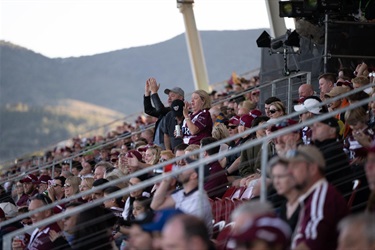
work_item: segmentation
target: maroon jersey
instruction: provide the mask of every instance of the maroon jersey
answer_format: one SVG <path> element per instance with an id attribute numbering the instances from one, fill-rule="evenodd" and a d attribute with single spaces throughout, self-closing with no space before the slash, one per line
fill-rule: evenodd
<path id="1" fill-rule="evenodd" d="M 292 245 L 292 249 L 304 242 L 310 249 L 336 249 L 338 236 L 337 227 L 338 222 L 348 214 L 348 210 L 346 202 L 340 193 L 330 184 L 324 178 L 315 183 L 306 194 L 302 195 L 299 199 L 301 207 L 299 219 L 293 239 Z"/>
<path id="2" fill-rule="evenodd" d="M 209 168 L 209 176 L 205 178 L 207 179 L 205 181 L 204 188 L 210 198 L 218 197 L 222 197 L 225 192 L 227 188 L 226 189 L 228 182 L 227 177 L 225 174 L 225 170 L 223 169 L 218 161 L 216 161 L 211 163 L 205 166 Z"/>
<path id="3" fill-rule="evenodd" d="M 190 114 L 190 118 L 192 123 L 199 128 L 199 132 L 197 134 L 193 135 L 191 133 L 187 125 L 185 119 L 182 127 L 182 131 L 184 143 L 191 144 L 195 144 L 200 145 L 200 140 L 203 138 L 212 136 L 212 130 L 213 124 L 211 116 L 208 109 L 204 109 L 194 114 Z"/>
<path id="4" fill-rule="evenodd" d="M 58 233 L 62 231 L 61 230 L 57 223 L 52 223 L 42 230 L 40 232 L 38 228 L 34 230 L 30 238 L 30 241 L 26 249 L 29 250 L 48 250 L 53 249 L 60 246 L 69 246 L 66 244 L 68 244 L 65 240 L 61 241 L 52 242 L 49 237 L 49 234 L 50 230 L 54 230 Z"/>

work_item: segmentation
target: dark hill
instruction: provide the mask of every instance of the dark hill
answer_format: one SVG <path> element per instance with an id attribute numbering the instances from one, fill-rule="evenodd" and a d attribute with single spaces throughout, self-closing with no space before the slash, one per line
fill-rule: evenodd
<path id="1" fill-rule="evenodd" d="M 119 112 L 128 115 L 142 110 L 142 97 L 144 90 L 144 84 L 147 78 L 154 77 L 161 83 L 162 89 L 174 86 L 180 86 L 188 93 L 193 91 L 194 87 L 184 33 L 167 41 L 152 45 L 125 49 L 89 56 L 66 58 L 49 58 L 32 51 L 0 40 L 0 106 L 3 112 L 7 111 L 6 105 L 17 105 L 21 103 L 30 107 L 38 109 L 47 106 L 58 106 L 61 100 L 69 99 L 91 104 Z M 210 83 L 220 82 L 229 78 L 232 72 L 242 73 L 260 67 L 260 51 L 255 42 L 263 30 L 223 31 L 204 31 L 200 33 Z M 6 134 L 15 135 L 26 126 L 27 121 L 14 121 L 3 121 L 6 116 L 2 113 L 0 119 L 0 159 L 12 157 L 25 153 L 24 151 L 11 150 L 20 154 L 7 154 L 9 144 L 17 148 L 14 142 L 3 140 Z M 35 147 L 29 147 L 27 152 L 40 148 L 73 135 L 68 133 L 59 133 L 64 137 L 56 138 L 52 141 L 39 141 Z M 27 133 L 30 137 L 13 138 L 21 145 L 23 140 L 35 141 L 36 133 Z M 53 126 L 47 130 L 53 133 Z M 165 101 L 165 94 L 161 95 Z M 25 115 L 29 119 L 33 119 Z"/>

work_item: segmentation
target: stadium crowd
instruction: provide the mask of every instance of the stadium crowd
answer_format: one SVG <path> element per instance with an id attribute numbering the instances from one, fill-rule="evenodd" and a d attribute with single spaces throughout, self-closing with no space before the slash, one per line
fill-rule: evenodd
<path id="1" fill-rule="evenodd" d="M 207 163 L 204 167 L 204 194 L 199 193 L 200 170 L 189 168 L 172 177 L 164 178 L 161 182 L 134 191 L 121 197 L 106 200 L 101 204 L 42 227 L 33 229 L 12 239 L 12 249 L 206 249 L 375 249 L 375 100 L 366 105 L 346 111 L 269 140 L 266 149 L 260 144 Z M 298 91 L 299 99 L 295 100 L 294 111 L 302 113 L 294 119 L 282 119 L 287 113 L 287 106 L 276 96 L 268 96 L 261 104 L 260 97 L 262 89 L 258 78 L 231 78 L 224 92 L 195 90 L 189 98 L 179 86 L 162 91 L 169 98 L 166 106 L 160 99 L 160 86 L 154 77 L 146 81 L 143 99 L 145 117 L 137 119 L 134 126 L 125 122 L 107 135 L 88 138 L 73 138 L 70 147 L 59 147 L 45 153 L 43 164 L 32 159 L 20 161 L 2 172 L 0 204 L 0 237 L 21 228 L 27 228 L 56 214 L 62 213 L 138 184 L 158 175 L 185 168 L 203 157 L 208 160 L 214 155 L 230 151 L 240 146 L 297 124 L 342 108 L 361 100 L 375 96 L 374 88 L 370 86 L 364 90 L 339 99 L 339 96 L 374 82 L 374 77 L 364 63 L 356 68 L 356 75 L 346 69 L 341 69 L 336 73 L 326 73 L 319 77 L 319 93 L 309 84 L 300 84 Z M 11 223 L 3 223 L 18 216 L 121 178 L 125 178 L 123 182 L 97 189 L 91 195 L 85 195 Z M 260 202 L 261 154 L 267 150 L 267 202 Z M 206 150 L 200 155 L 190 153 L 211 144 L 253 128 L 255 132 Z M 128 175 L 178 157 L 175 163 L 126 179 Z M 8 177 L 20 176 L 14 181 L 7 181 Z M 47 166 L 51 167 L 39 168 L 37 164 Z M 180 159 L 189 152 L 189 157 Z M 275 119 L 283 120 L 274 124 Z M 330 104 L 322 105 L 323 100 Z"/>

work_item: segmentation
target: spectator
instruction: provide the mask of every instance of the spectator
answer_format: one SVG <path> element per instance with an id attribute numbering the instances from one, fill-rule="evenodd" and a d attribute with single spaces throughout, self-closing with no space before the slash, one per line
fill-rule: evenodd
<path id="1" fill-rule="evenodd" d="M 363 213 L 348 216 L 341 221 L 338 226 L 340 233 L 338 241 L 338 250 L 355 249 L 375 249 L 375 218 L 373 214 Z"/>
<path id="2" fill-rule="evenodd" d="M 186 101 L 184 106 L 183 113 L 185 118 L 184 123 L 182 127 L 182 131 L 184 142 L 188 144 L 195 144 L 199 145 L 201 139 L 208 136 L 211 136 L 213 124 L 209 111 L 211 107 L 211 100 L 207 92 L 203 90 L 195 90 L 192 95 L 192 100 L 190 104 Z M 193 113 L 189 114 L 189 111 L 190 107 Z"/>
<path id="3" fill-rule="evenodd" d="M 351 179 L 352 181 L 352 172 L 350 168 L 348 156 L 344 152 L 344 148 L 342 142 L 338 141 L 339 129 L 340 129 L 338 124 L 337 119 L 332 117 L 319 122 L 315 122 L 312 126 L 312 141 L 315 146 L 322 152 L 325 160 L 325 178 L 340 191 L 341 194 L 348 199 L 348 195 L 352 189 Z"/>
<path id="4" fill-rule="evenodd" d="M 156 145 L 151 145 L 153 146 L 148 146 L 145 152 L 145 156 L 144 157 L 145 163 L 152 166 L 158 163 L 160 158 L 161 147 L 160 147 Z"/>
<path id="5" fill-rule="evenodd" d="M 38 184 L 38 179 L 35 175 L 31 174 L 28 175 L 19 181 L 19 182 L 23 184 L 24 194 L 18 201 L 16 205 L 19 207 L 27 206 L 29 202 L 31 197 L 32 197 L 39 192 L 38 191 L 36 188 L 37 182 Z"/>
<path id="6" fill-rule="evenodd" d="M 300 122 L 304 122 L 315 117 L 320 114 L 327 113 L 328 111 L 327 107 L 324 105 L 320 107 L 318 107 L 321 102 L 320 98 L 315 96 L 309 96 L 307 97 L 306 97 L 303 103 L 298 105 L 294 105 L 294 109 L 296 112 L 305 111 L 305 113 L 300 114 Z M 304 144 L 307 145 L 311 143 L 312 129 L 308 126 L 306 126 L 301 129 L 301 133 L 302 139 Z"/>
<path id="7" fill-rule="evenodd" d="M 79 174 L 82 170 L 82 166 L 81 163 L 80 163 L 77 161 L 73 161 L 71 172 L 74 176 L 79 176 Z"/>
<path id="8" fill-rule="evenodd" d="M 52 242 L 50 238 L 49 232 L 53 229 L 56 233 L 60 233 L 62 230 L 56 222 L 51 223 L 51 224 L 37 228 L 33 232 L 27 247 L 27 249 L 55 249 L 59 248 L 61 249 L 68 246 L 68 242 L 62 237 L 60 237 L 56 240 Z M 43 194 L 37 194 L 32 197 L 29 206 L 29 211 L 31 212 L 37 209 L 52 203 L 51 199 Z M 53 209 L 48 209 L 41 212 L 31 214 L 31 219 L 33 223 L 37 223 L 53 215 Z M 13 239 L 12 246 L 12 250 L 24 249 L 21 241 Z"/>
<path id="9" fill-rule="evenodd" d="M 177 209 L 164 209 L 156 212 L 153 218 L 152 222 L 143 224 L 141 226 L 143 231 L 145 232 L 152 233 L 152 249 L 159 250 L 157 249 L 162 249 L 162 231 L 166 223 L 174 217 L 183 213 L 181 210 Z M 141 247 L 138 249 L 147 249 L 145 248 L 141 248 Z"/>
<path id="10" fill-rule="evenodd" d="M 103 198 L 104 194 L 102 189 L 98 188 L 100 189 L 96 190 L 93 194 L 92 192 L 92 200 Z M 93 188 L 95 188 L 99 187 L 104 184 L 109 182 L 108 180 L 101 178 L 103 179 L 98 179 L 93 182 Z"/>
<path id="11" fill-rule="evenodd" d="M 279 157 L 275 155 L 269 162 L 267 167 L 269 175 L 272 180 L 273 187 L 274 187 L 278 195 L 282 196 L 286 198 L 282 203 L 280 207 L 278 216 L 286 222 L 287 222 L 293 233 L 297 225 L 300 208 L 298 200 L 300 193 L 295 187 L 295 182 L 288 170 L 288 163 Z"/>
<path id="12" fill-rule="evenodd" d="M 64 238 L 65 238 L 71 247 L 74 239 L 74 230 L 75 232 L 77 218 L 77 214 L 74 214 L 67 217 L 63 218 L 63 234 L 59 234 L 53 230 L 51 230 L 50 234 L 50 238 L 52 235 L 53 239 L 54 239 L 63 235 Z M 84 203 L 76 202 L 68 202 L 70 203 L 66 204 L 65 209 L 66 212 L 70 210 L 83 204 Z"/>
<path id="13" fill-rule="evenodd" d="M 255 249 L 274 249 L 285 250 L 289 249 L 290 245 L 291 230 L 288 225 L 282 220 L 273 215 L 264 215 L 254 219 L 251 223 L 244 226 L 240 232 L 236 232 L 231 235 L 229 240 L 228 245 L 231 249 L 244 249 L 248 250 Z"/>
<path id="14" fill-rule="evenodd" d="M 99 179 L 104 178 L 105 174 L 106 174 L 107 170 L 112 170 L 114 168 L 112 164 L 108 162 L 104 161 L 101 161 L 95 165 L 94 176 L 93 176 L 95 180 Z"/>
<path id="15" fill-rule="evenodd" d="M 38 180 L 38 183 L 37 188 L 39 193 L 44 193 L 46 194 L 47 192 L 49 180 L 50 182 L 51 180 L 50 176 L 46 175 L 41 175 Z"/>
<path id="16" fill-rule="evenodd" d="M 240 163 L 238 167 L 240 177 L 245 178 L 249 177 L 248 180 L 244 180 L 245 183 L 255 178 L 255 177 L 259 177 L 258 172 L 261 167 L 261 158 L 259 157 L 259 153 L 261 149 L 262 145 L 258 144 L 245 150 L 241 152 L 240 159 Z M 260 126 L 267 122 L 270 119 L 266 116 L 259 116 L 254 119 L 252 124 L 252 128 Z M 259 128 L 255 133 L 254 139 L 259 139 L 266 136 L 265 129 Z M 242 181 L 239 179 L 231 184 L 235 186 L 239 186 L 241 184 L 237 181 Z"/>
<path id="17" fill-rule="evenodd" d="M 198 170 L 190 169 L 184 171 L 178 175 L 178 180 L 184 188 L 167 197 L 167 192 L 169 188 L 170 184 L 172 178 L 165 178 L 162 182 L 157 190 L 154 195 L 151 204 L 151 209 L 158 210 L 166 208 L 173 208 L 180 209 L 186 213 L 198 216 L 204 220 L 211 233 L 212 233 L 212 215 L 211 206 L 209 202 L 208 198 L 205 193 L 203 197 L 200 197 L 200 193 L 198 190 Z M 201 213 L 200 208 L 204 208 Z M 177 157 L 177 151 L 176 154 Z"/>
<path id="18" fill-rule="evenodd" d="M 89 162 L 84 160 L 80 163 L 82 164 L 82 169 L 79 174 L 79 177 L 83 178 L 88 177 L 93 177 L 93 175 L 92 170 L 93 172 L 93 167 L 95 164 L 95 162 L 93 161 L 89 161 Z"/>
<path id="19" fill-rule="evenodd" d="M 183 124 L 184 119 L 183 112 L 184 102 L 179 99 L 175 99 L 171 104 L 171 110 L 165 117 L 161 126 L 161 131 L 163 132 L 164 136 L 164 141 L 165 149 L 169 150 L 173 150 L 175 147 L 183 142 L 182 136 L 178 135 L 182 133 L 180 129 L 178 132 L 179 134 L 175 131 L 177 124 L 181 129 Z"/>
<path id="20" fill-rule="evenodd" d="M 275 101 L 277 102 L 272 102 L 269 106 L 269 111 L 270 115 L 269 117 L 274 119 L 277 118 L 278 118 L 287 114 L 286 111 L 286 109 L 284 105 L 281 101 Z"/>
<path id="21" fill-rule="evenodd" d="M 146 216 L 152 212 L 152 211 L 150 207 L 151 202 L 151 198 L 143 196 L 136 198 L 133 203 L 133 208 L 132 213 L 136 221 L 137 220 L 141 220 L 145 218 L 146 218 Z"/>
<path id="22" fill-rule="evenodd" d="M 165 107 L 161 101 L 158 92 L 161 84 L 157 84 L 156 79 L 150 77 L 146 82 L 145 88 L 144 103 L 144 112 L 149 115 L 158 118 L 157 122 L 155 124 L 155 131 L 154 135 L 153 142 L 163 148 L 164 148 L 164 135 L 160 129 L 159 125 L 165 115 L 170 111 L 170 107 Z M 175 87 L 171 89 L 165 89 L 164 93 L 168 95 L 168 105 L 171 105 L 172 101 L 177 99 L 184 100 L 184 92 L 180 87 Z M 155 107 L 153 107 L 151 103 L 151 98 L 153 103 Z"/>
<path id="23" fill-rule="evenodd" d="M 271 113 L 269 111 L 271 103 L 276 102 L 280 102 L 282 101 L 278 98 L 273 96 L 265 100 L 264 108 L 265 110 L 265 115 L 270 118 L 271 118 Z"/>
<path id="24" fill-rule="evenodd" d="M 89 190 L 93 187 L 93 182 L 94 184 L 95 179 L 90 177 L 85 177 L 87 178 L 83 178 L 81 182 L 81 186 L 80 184 L 79 187 L 80 192 L 83 192 Z M 83 202 L 88 202 L 92 200 L 92 195 L 90 194 L 86 195 L 83 195 L 81 198 Z"/>
<path id="25" fill-rule="evenodd" d="M 227 156 L 227 166 L 226 175 L 228 176 L 235 175 L 239 176 L 238 171 L 241 160 L 241 152 L 240 152 Z M 251 128 L 255 115 L 254 116 L 250 114 L 244 114 L 246 115 L 241 116 L 239 123 L 238 129 L 238 133 L 242 133 L 246 130 Z M 243 135 L 240 139 L 236 145 L 236 147 L 243 144 L 244 143 L 251 139 L 252 139 L 253 135 L 249 134 L 250 135 Z M 235 181 L 233 177 L 230 177 L 227 179 L 231 182 Z M 232 147 L 228 149 L 232 149 Z"/>
<path id="26" fill-rule="evenodd" d="M 13 199 L 16 203 L 17 204 L 21 197 L 25 194 L 24 191 L 23 184 L 19 181 L 17 181 L 15 187 L 16 188 L 14 197 Z"/>
<path id="27" fill-rule="evenodd" d="M 323 155 L 317 147 L 309 145 L 305 145 L 293 150 L 288 151 L 285 158 L 288 162 L 288 168 L 294 179 L 296 184 L 296 188 L 300 191 L 302 195 L 299 199 L 301 203 L 302 211 L 299 218 L 299 223 L 293 238 L 292 249 L 300 249 L 300 247 L 306 247 L 310 249 L 336 249 L 337 243 L 337 234 L 336 229 L 338 222 L 348 214 L 348 210 L 346 202 L 340 193 L 330 184 L 326 180 L 324 176 L 325 161 Z"/>
<path id="28" fill-rule="evenodd" d="M 327 73 L 320 75 L 318 79 L 319 81 L 320 98 L 323 102 L 325 99 L 325 94 L 329 93 L 332 89 L 334 86 L 335 81 L 336 83 L 336 78 L 334 74 L 330 73 Z"/>
<path id="29" fill-rule="evenodd" d="M 209 163 L 203 167 L 208 168 L 209 172 L 209 176 L 205 179 L 204 188 L 210 198 L 222 197 L 225 192 L 227 188 L 228 181 L 225 174 L 225 171 L 220 164 L 218 160 L 216 160 Z M 208 149 L 203 152 L 204 157 L 208 158 L 219 153 L 220 145 L 212 148 Z M 217 142 L 216 138 L 210 137 L 206 137 L 201 140 L 201 147 L 204 147 L 210 144 Z"/>
<path id="30" fill-rule="evenodd" d="M 98 249 L 109 250 L 116 249 L 113 241 L 111 235 L 111 228 L 115 225 L 116 219 L 112 212 L 106 209 L 101 206 L 95 206 L 93 207 L 81 212 L 77 217 L 76 226 L 74 233 L 74 238 L 72 246 L 73 249 Z"/>
<path id="31" fill-rule="evenodd" d="M 0 223 L 1 223 L 9 219 L 16 217 L 18 213 L 17 208 L 15 205 L 9 202 L 4 202 L 0 203 Z M 23 224 L 22 224 L 18 221 L 0 227 L 0 245 L 2 248 L 3 240 L 3 236 L 9 233 L 19 229 L 23 228 Z M 25 238 L 26 238 L 30 236 L 27 233 L 27 237 L 25 233 Z"/>
<path id="32" fill-rule="evenodd" d="M 358 76 L 352 79 L 353 87 L 354 89 L 362 87 L 369 84 L 370 82 L 368 77 L 364 76 Z M 370 87 L 364 90 L 367 94 L 371 94 L 372 92 L 372 87 Z"/>
<path id="33" fill-rule="evenodd" d="M 347 98 L 341 98 L 341 99 L 334 101 L 329 104 L 328 105 L 328 111 L 330 112 L 334 111 L 338 109 L 341 109 L 348 106 L 349 105 L 349 101 L 348 103 Z M 333 87 L 332 90 L 324 95 L 325 99 L 328 99 L 336 97 L 341 95 L 347 92 L 347 90 L 346 88 L 337 86 L 338 87 Z M 345 123 L 345 119 L 344 117 L 345 113 L 340 113 L 335 116 L 335 117 Z"/>
<path id="34" fill-rule="evenodd" d="M 314 90 L 311 84 L 310 84 L 304 83 L 306 84 L 301 84 L 299 88 L 298 89 L 299 98 L 301 99 L 302 98 L 305 100 L 307 97 L 315 95 L 314 94 Z"/>
<path id="35" fill-rule="evenodd" d="M 191 249 L 210 250 L 215 248 L 210 240 L 210 236 L 209 231 L 203 221 L 195 216 L 186 214 L 184 215 L 177 215 L 170 219 L 166 224 L 163 229 L 162 236 L 162 242 L 163 250 L 184 249 L 187 245 Z"/>
<path id="36" fill-rule="evenodd" d="M 76 176 L 74 176 L 67 178 L 65 181 L 64 188 L 65 196 L 66 198 L 70 197 L 79 193 L 79 187 L 81 183 L 81 178 Z"/>
<path id="37" fill-rule="evenodd" d="M 53 178 L 51 185 L 51 186 L 48 187 L 48 195 L 49 197 L 53 202 L 59 200 L 63 199 L 65 195 L 64 188 L 66 178 L 62 176 L 59 177 L 57 177 Z"/>
<path id="38" fill-rule="evenodd" d="M 136 198 L 143 197 L 150 197 L 150 193 L 145 190 L 147 189 L 138 189 L 130 193 L 129 196 L 126 201 L 124 207 L 122 214 L 123 219 L 128 221 L 132 221 L 135 219 L 132 212 L 133 212 L 133 203 Z M 135 185 L 139 184 L 142 180 L 138 177 L 134 177 L 129 180 L 129 187 L 135 186 Z"/>

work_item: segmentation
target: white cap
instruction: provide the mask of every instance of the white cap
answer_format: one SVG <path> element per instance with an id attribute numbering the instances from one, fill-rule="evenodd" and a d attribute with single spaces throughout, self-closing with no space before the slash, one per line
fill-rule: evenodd
<path id="1" fill-rule="evenodd" d="M 4 203 L 0 203 L 0 208 L 4 211 L 5 217 L 9 218 L 12 217 L 16 217 L 18 213 L 18 211 L 17 207 L 13 204 L 9 202 L 2 202 Z"/>
<path id="2" fill-rule="evenodd" d="M 312 113 L 317 115 L 320 114 L 321 107 L 318 107 L 318 106 L 321 102 L 318 101 L 318 100 L 311 98 L 310 99 L 306 99 L 303 103 L 304 104 L 294 105 L 294 110 L 298 112 L 304 110 L 304 111 Z"/>

